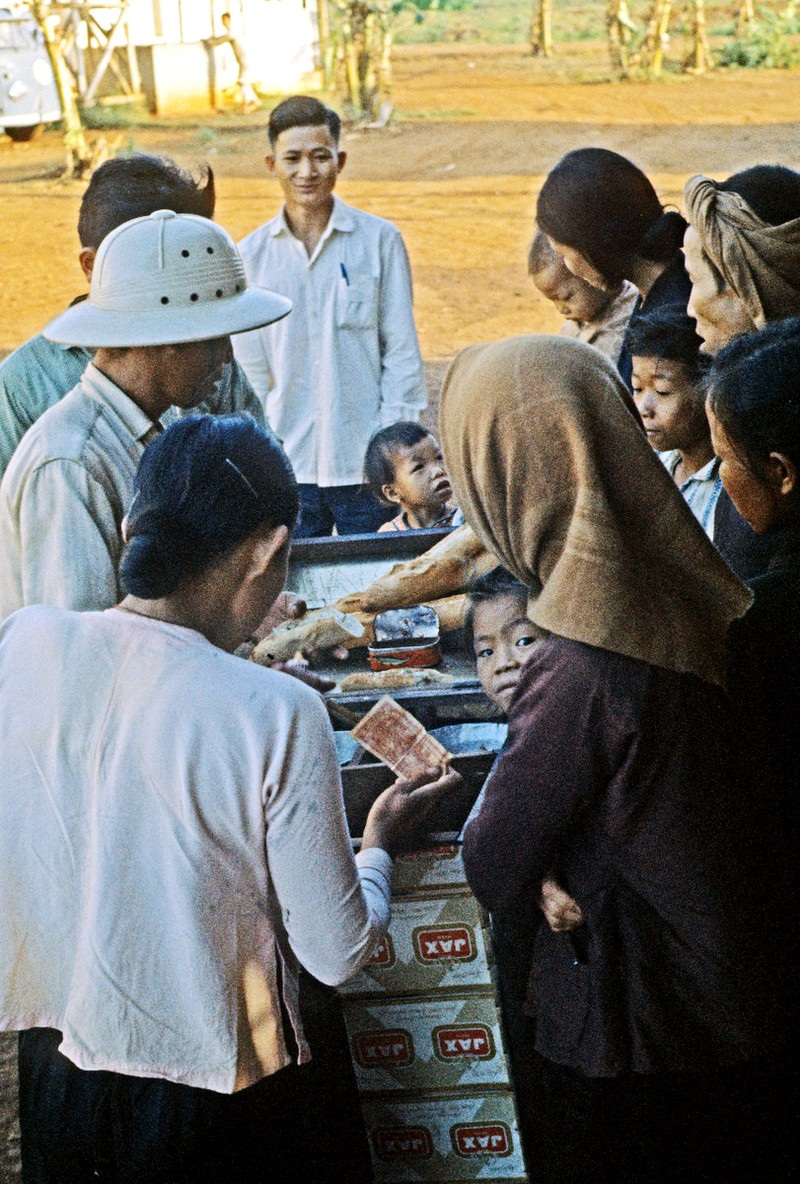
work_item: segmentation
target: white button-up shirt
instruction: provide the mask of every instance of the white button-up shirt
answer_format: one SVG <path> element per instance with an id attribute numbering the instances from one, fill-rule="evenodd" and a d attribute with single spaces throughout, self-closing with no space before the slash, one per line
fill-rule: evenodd
<path id="1" fill-rule="evenodd" d="M 284 294 L 294 302 L 291 314 L 279 322 L 233 338 L 235 354 L 264 405 L 271 426 L 283 443 L 299 482 L 325 487 L 360 484 L 366 444 L 376 429 L 399 420 L 416 420 L 427 405 L 427 391 L 413 316 L 410 268 L 403 240 L 397 228 L 387 221 L 348 206 L 335 197 L 331 218 L 311 258 L 289 229 L 283 211 L 238 244 L 249 282 Z"/>
<path id="2" fill-rule="evenodd" d="M 119 601 L 118 566 L 122 548 L 121 523 L 128 506 L 138 462 L 155 427 L 145 413 L 91 362 L 76 387 L 42 415 L 23 437 L 0 483 L 0 621 L 25 604 L 49 604 L 81 610 L 109 607 Z"/>
<path id="3" fill-rule="evenodd" d="M 367 850 L 355 862 L 345 822 L 338 763 L 331 730 L 320 696 L 292 678 L 225 653 L 191 629 L 113 610 L 81 614 L 38 605 L 16 613 L 0 630 L 0 1030 L 50 1026 L 64 1034 L 60 1050 L 79 1067 L 168 1079 L 229 1094 L 290 1063 L 281 1010 L 287 1014 L 303 1061 L 309 1059 L 297 1005 L 297 959 L 326 984 L 339 984 L 366 963 L 388 926 L 392 861 L 384 850 Z"/>

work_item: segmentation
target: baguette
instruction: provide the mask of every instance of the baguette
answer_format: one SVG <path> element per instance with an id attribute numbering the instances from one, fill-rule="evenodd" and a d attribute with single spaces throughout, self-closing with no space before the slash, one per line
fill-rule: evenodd
<path id="1" fill-rule="evenodd" d="M 277 661 L 291 660 L 297 652 L 309 647 L 327 648 L 340 645 L 350 649 L 371 645 L 375 642 L 374 623 L 376 613 L 355 612 L 346 614 L 330 606 L 306 613 L 302 618 L 286 622 L 277 627 L 254 648 L 251 658 L 259 664 L 270 665 Z M 428 606 L 436 611 L 442 634 L 463 626 L 466 610 L 466 596 L 460 595 L 429 602 Z M 349 626 L 344 624 L 343 620 L 350 622 Z M 357 631 L 356 626 L 360 626 L 361 632 Z"/>
<path id="2" fill-rule="evenodd" d="M 302 618 L 289 620 L 278 626 L 256 646 L 251 656 L 252 660 L 263 665 L 270 665 L 276 662 L 291 660 L 297 652 L 306 647 L 331 648 L 341 645 L 368 645 L 366 626 L 355 615 L 343 613 L 333 608 L 324 608 L 305 614 Z"/>
<path id="3" fill-rule="evenodd" d="M 354 691 L 381 691 L 431 685 L 451 685 L 455 681 L 451 675 L 441 673 L 429 668 L 401 668 L 375 672 L 358 672 L 347 675 L 340 681 L 339 688 L 343 693 Z"/>
<path id="4" fill-rule="evenodd" d="M 363 612 L 378 613 L 389 609 L 413 606 L 461 593 L 474 578 L 487 572 L 497 565 L 497 558 L 487 551 L 469 526 L 464 524 L 421 555 L 392 567 L 390 571 L 376 580 L 363 591 L 347 595 L 336 602 L 335 607 L 345 613 Z"/>

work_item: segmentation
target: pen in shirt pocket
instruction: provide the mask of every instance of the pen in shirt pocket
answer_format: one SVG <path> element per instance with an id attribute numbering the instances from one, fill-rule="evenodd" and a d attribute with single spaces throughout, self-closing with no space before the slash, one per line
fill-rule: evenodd
<path id="1" fill-rule="evenodd" d="M 340 269 L 342 277 L 346 285 L 349 286 L 349 277 L 345 265 L 342 261 L 340 264 Z"/>

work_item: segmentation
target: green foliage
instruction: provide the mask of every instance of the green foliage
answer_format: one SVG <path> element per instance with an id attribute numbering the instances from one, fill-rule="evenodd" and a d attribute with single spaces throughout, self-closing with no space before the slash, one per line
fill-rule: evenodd
<path id="1" fill-rule="evenodd" d="M 119 129 L 142 125 L 147 122 L 148 114 L 146 107 L 142 104 L 104 106 L 100 105 L 81 109 L 82 122 L 85 127 L 94 130 Z"/>
<path id="2" fill-rule="evenodd" d="M 421 13 L 433 11 L 452 12 L 467 10 L 471 9 L 475 7 L 475 0 L 408 0 L 408 6 L 415 8 Z M 401 7 L 400 3 L 396 7 Z"/>
<path id="3" fill-rule="evenodd" d="M 789 69 L 798 62 L 798 50 L 789 42 L 789 36 L 794 32 L 795 20 L 782 16 L 761 14 L 748 35 L 737 38 L 719 51 L 717 61 L 722 66 L 732 68 L 758 68 Z"/>

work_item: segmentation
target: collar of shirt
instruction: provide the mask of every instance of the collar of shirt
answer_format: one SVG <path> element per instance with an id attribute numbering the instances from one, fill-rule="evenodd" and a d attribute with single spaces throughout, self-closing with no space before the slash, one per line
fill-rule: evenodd
<path id="1" fill-rule="evenodd" d="M 708 463 L 680 482 L 679 487 L 682 490 L 693 483 L 698 483 L 715 480 L 721 461 L 715 456 Z M 681 458 L 679 450 L 669 450 L 657 453 L 672 477 Z"/>
<path id="2" fill-rule="evenodd" d="M 160 421 L 152 421 L 139 406 L 91 362 L 87 366 L 82 381 L 87 393 L 97 402 L 110 409 L 134 439 L 148 443 L 154 434 L 164 430 Z"/>
<path id="3" fill-rule="evenodd" d="M 706 481 L 710 481 L 715 478 L 720 465 L 720 459 L 715 456 L 705 465 L 685 479 L 681 484 L 681 488 L 688 485 L 693 482 L 698 483 Z"/>
<path id="4" fill-rule="evenodd" d="M 334 194 L 332 212 L 326 227 L 321 236 L 313 255 L 309 261 L 310 264 L 316 258 L 324 244 L 334 231 L 349 233 L 356 229 L 356 224 L 349 207 Z M 269 235 L 274 238 L 284 233 L 295 238 L 286 219 L 286 208 L 284 204 L 276 216 L 269 225 L 268 229 Z"/>

